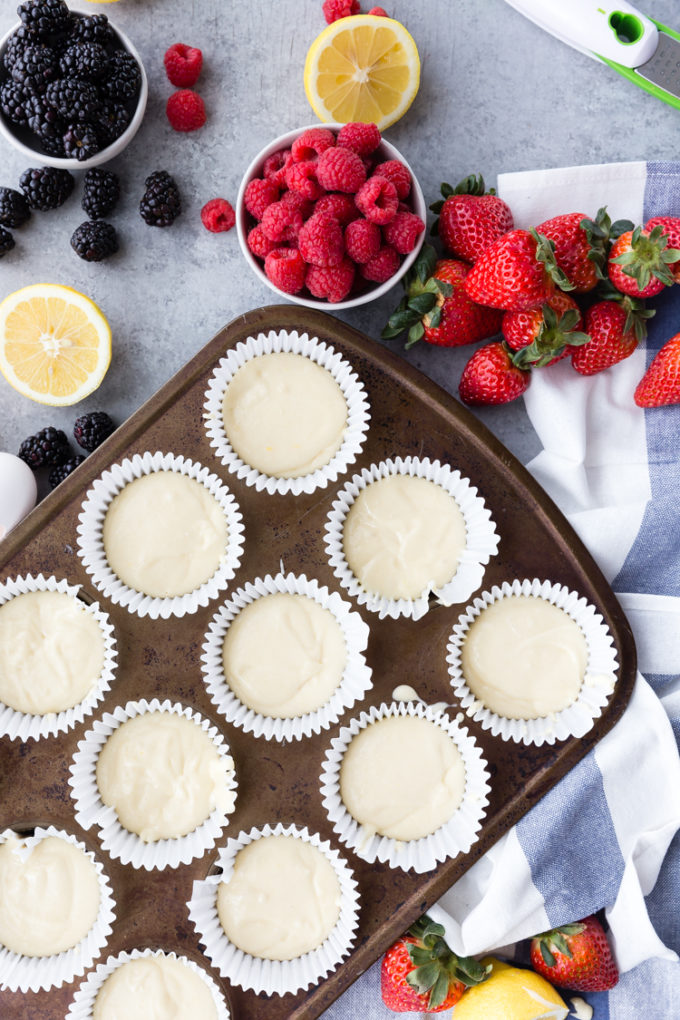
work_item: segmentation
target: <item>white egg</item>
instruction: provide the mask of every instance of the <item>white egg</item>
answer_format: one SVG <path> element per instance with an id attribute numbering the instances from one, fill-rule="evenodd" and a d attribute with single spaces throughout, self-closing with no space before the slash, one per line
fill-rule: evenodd
<path id="1" fill-rule="evenodd" d="M 34 474 L 25 462 L 15 455 L 0 451 L 0 539 L 26 516 L 31 509 L 35 506 L 37 497 L 37 486 Z"/>

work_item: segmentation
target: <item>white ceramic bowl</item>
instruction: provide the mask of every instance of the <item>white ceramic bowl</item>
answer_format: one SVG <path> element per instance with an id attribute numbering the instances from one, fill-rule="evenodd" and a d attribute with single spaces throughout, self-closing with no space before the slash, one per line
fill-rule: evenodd
<path id="1" fill-rule="evenodd" d="M 406 273 L 417 257 L 425 238 L 425 231 L 421 232 L 415 249 L 404 257 L 397 272 L 384 283 L 374 285 L 357 296 L 336 303 L 284 292 L 273 284 L 265 274 L 263 263 L 254 256 L 247 244 L 248 226 L 252 219 L 245 208 L 244 197 L 246 187 L 253 178 L 261 177 L 265 161 L 272 154 L 282 149 L 290 148 L 292 144 L 303 132 L 312 128 L 329 128 L 337 133 L 343 125 L 338 123 L 316 123 L 294 130 L 280 136 L 259 152 L 247 169 L 242 180 L 237 198 L 236 221 L 239 243 L 244 256 L 253 271 L 263 283 L 279 296 L 303 306 L 330 311 L 356 307 L 380 297 L 392 288 Z M 387 160 L 399 160 L 410 170 L 412 182 L 411 194 L 406 202 L 425 223 L 427 210 L 423 194 L 413 170 L 398 150 L 383 138 L 376 153 L 382 163 Z"/>
<path id="2" fill-rule="evenodd" d="M 87 160 L 80 161 L 73 158 L 56 157 L 43 152 L 37 138 L 33 141 L 29 131 L 9 122 L 0 110 L 0 135 L 32 161 L 32 166 L 37 162 L 41 165 L 71 170 L 85 170 L 109 161 L 123 151 L 138 131 L 145 113 L 148 95 L 148 81 L 140 55 L 127 36 L 109 19 L 110 24 L 123 46 L 137 61 L 141 74 L 141 84 L 136 109 L 127 128 L 115 141 Z M 8 39 L 22 23 L 18 21 L 0 40 L 0 61 L 2 60 Z M 70 9 L 72 14 L 86 16 L 95 12 Z"/>

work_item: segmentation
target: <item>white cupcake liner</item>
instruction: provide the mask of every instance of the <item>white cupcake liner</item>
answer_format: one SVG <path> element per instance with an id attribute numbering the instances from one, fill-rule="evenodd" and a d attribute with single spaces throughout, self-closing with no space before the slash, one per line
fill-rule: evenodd
<path id="1" fill-rule="evenodd" d="M 122 952 L 114 956 L 109 956 L 105 962 L 99 964 L 95 970 L 89 974 L 76 991 L 72 1002 L 64 1020 L 91 1020 L 96 998 L 104 983 L 119 967 L 128 962 L 144 958 L 166 957 L 182 963 L 203 980 L 210 991 L 216 1008 L 217 1020 L 231 1020 L 231 1014 L 223 994 L 211 976 L 206 970 L 187 957 L 173 952 L 166 952 L 160 949 L 151 949 L 141 950 L 135 949 L 129 952 Z"/>
<path id="2" fill-rule="evenodd" d="M 562 585 L 538 579 L 506 582 L 479 595 L 460 617 L 453 630 L 447 646 L 447 660 L 452 687 L 466 713 L 494 735 L 528 745 L 552 744 L 570 737 L 580 737 L 590 730 L 614 691 L 618 669 L 618 664 L 612 636 L 601 615 L 584 597 Z M 483 705 L 468 686 L 462 672 L 461 653 L 468 630 L 484 609 L 500 599 L 515 595 L 540 597 L 566 612 L 580 627 L 586 640 L 588 652 L 585 677 L 577 701 L 558 712 L 535 719 L 512 719 L 498 715 Z"/>
<path id="3" fill-rule="evenodd" d="M 206 954 L 222 975 L 233 984 L 258 993 L 282 995 L 299 991 L 317 983 L 334 970 L 348 954 L 355 939 L 358 922 L 358 889 L 350 867 L 329 842 L 303 828 L 279 823 L 273 827 L 269 825 L 239 833 L 238 839 L 230 839 L 226 847 L 220 850 L 215 864 L 221 871 L 193 884 L 192 897 L 188 904 L 189 916 L 195 927 Z M 228 880 L 232 873 L 237 853 L 256 839 L 280 835 L 298 838 L 318 848 L 332 865 L 340 883 L 341 893 L 340 915 L 334 927 L 322 945 L 297 958 L 285 961 L 267 960 L 244 953 L 229 941 L 219 921 L 217 910 L 217 894 L 220 883 Z"/>
<path id="4" fill-rule="evenodd" d="M 82 976 L 100 955 L 112 932 L 112 924 L 115 919 L 115 906 L 107 875 L 92 851 L 70 834 L 53 826 L 36 827 L 31 837 L 20 837 L 28 849 L 19 852 L 27 855 L 34 846 L 49 836 L 63 839 L 83 851 L 95 866 L 99 884 L 100 898 L 98 914 L 92 927 L 85 937 L 75 947 L 54 955 L 42 957 L 27 957 L 0 946 L 0 988 L 23 992 L 47 990 L 69 983 L 76 977 Z M 13 829 L 7 829 L 0 833 L 0 843 L 18 835 Z"/>
<path id="5" fill-rule="evenodd" d="M 488 806 L 489 773 L 480 748 L 468 731 L 439 708 L 414 701 L 376 705 L 341 729 L 326 752 L 321 775 L 321 790 L 325 809 L 338 837 L 364 861 L 387 863 L 390 867 L 413 871 L 420 874 L 433 870 L 440 863 L 461 853 L 467 853 L 476 841 Z M 461 802 L 451 818 L 430 835 L 407 842 L 368 832 L 349 812 L 342 801 L 340 793 L 340 772 L 343 758 L 351 742 L 363 729 L 379 720 L 395 716 L 410 716 L 430 720 L 451 737 L 461 755 L 465 770 L 465 787 Z"/>
<path id="6" fill-rule="evenodd" d="M 489 510 L 475 487 L 458 471 L 438 461 L 413 457 L 397 458 L 372 465 L 353 477 L 338 493 L 327 519 L 325 543 L 330 563 L 341 584 L 362 605 L 382 618 L 405 617 L 418 620 L 428 611 L 430 594 L 434 595 L 439 603 L 446 606 L 465 602 L 482 583 L 485 567 L 498 548 L 499 538 Z M 450 581 L 440 587 L 428 586 L 416 599 L 390 599 L 379 594 L 366 591 L 352 571 L 345 557 L 343 545 L 343 532 L 345 519 L 360 492 L 372 483 L 389 476 L 398 474 L 424 478 L 437 484 L 454 498 L 463 516 L 466 530 L 466 543 L 456 572 Z"/>
<path id="7" fill-rule="evenodd" d="M 219 362 L 212 376 L 205 396 L 204 411 L 205 427 L 211 445 L 224 465 L 248 485 L 271 494 L 293 494 L 310 493 L 337 480 L 357 458 L 364 443 L 370 417 L 368 401 L 362 383 L 347 361 L 327 343 L 305 333 L 272 330 L 235 345 Z M 222 406 L 226 388 L 237 370 L 253 358 L 265 354 L 282 352 L 300 354 L 328 370 L 340 388 L 347 404 L 348 416 L 343 442 L 329 463 L 308 474 L 293 478 L 277 477 L 264 474 L 244 462 L 233 449 L 224 429 Z"/>
<path id="8" fill-rule="evenodd" d="M 114 603 L 141 617 L 148 616 L 152 619 L 178 617 L 193 613 L 205 606 L 225 589 L 239 567 L 244 544 L 242 517 L 238 504 L 220 478 L 201 465 L 183 457 L 158 451 L 153 454 L 149 452 L 126 459 L 107 470 L 93 483 L 82 506 L 77 529 L 78 552 L 96 587 Z M 201 483 L 215 498 L 224 511 L 228 530 L 226 551 L 215 573 L 204 583 L 188 594 L 166 598 L 153 597 L 126 586 L 108 564 L 103 541 L 103 525 L 110 503 L 126 485 L 134 480 L 157 471 L 173 471 L 190 477 Z"/>
<path id="9" fill-rule="evenodd" d="M 0 584 L 0 606 L 19 595 L 37 591 L 53 591 L 63 593 L 77 599 L 82 608 L 97 620 L 104 642 L 104 659 L 100 675 L 84 699 L 73 707 L 56 713 L 36 714 L 24 713 L 0 703 L 0 735 L 25 742 L 31 739 L 35 740 L 65 732 L 74 727 L 90 715 L 109 690 L 115 674 L 117 651 L 113 627 L 108 616 L 96 602 L 89 604 L 78 598 L 82 586 L 69 584 L 65 579 L 59 580 L 55 576 L 45 577 L 41 574 L 34 577 L 30 573 L 25 576 L 19 575 Z"/>
<path id="10" fill-rule="evenodd" d="M 248 583 L 234 594 L 229 602 L 220 608 L 212 620 L 203 645 L 202 668 L 208 692 L 217 709 L 231 723 L 256 736 L 279 740 L 294 740 L 309 736 L 333 725 L 346 710 L 363 698 L 372 685 L 371 671 L 362 653 L 368 644 L 369 628 L 348 602 L 304 575 L 278 573 L 274 578 L 270 575 Z M 293 718 L 276 718 L 260 714 L 242 703 L 228 685 L 223 671 L 222 652 L 224 639 L 230 625 L 243 608 L 261 597 L 277 593 L 288 593 L 307 597 L 332 613 L 343 633 L 347 651 L 347 660 L 339 686 L 328 701 L 318 709 Z"/>
<path id="11" fill-rule="evenodd" d="M 184 836 L 147 842 L 122 826 L 113 807 L 106 806 L 101 798 L 96 780 L 96 771 L 98 755 L 109 737 L 121 724 L 137 716 L 152 712 L 166 712 L 180 715 L 195 722 L 212 740 L 219 755 L 233 767 L 228 747 L 219 731 L 196 712 L 178 703 L 155 699 L 150 702 L 144 700 L 128 702 L 125 706 L 118 706 L 98 720 L 79 743 L 71 765 L 69 781 L 76 807 L 75 819 L 85 830 L 97 826 L 103 849 L 123 863 L 147 870 L 173 868 L 188 863 L 214 847 L 228 821 L 228 815 L 234 808 L 234 803 L 228 813 L 215 808 L 208 818 L 191 832 Z M 233 770 L 228 776 L 227 791 L 235 794 L 237 783 Z"/>

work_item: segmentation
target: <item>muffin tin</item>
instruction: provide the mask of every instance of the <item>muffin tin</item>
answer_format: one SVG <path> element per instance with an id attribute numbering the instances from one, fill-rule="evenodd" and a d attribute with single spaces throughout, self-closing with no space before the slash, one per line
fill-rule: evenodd
<path id="1" fill-rule="evenodd" d="M 68 780 L 72 758 L 91 718 L 64 734 L 27 742 L 0 738 L 0 829 L 55 825 L 72 833 L 97 855 L 110 877 L 117 916 L 103 957 L 145 947 L 179 953 L 206 967 L 226 995 L 234 1020 L 254 1020 L 265 1012 L 269 1020 L 310 1020 L 318 1015 L 379 956 L 386 947 L 476 861 L 616 723 L 630 696 L 637 666 L 631 630 L 606 580 L 561 513 L 515 458 L 457 401 L 385 348 L 328 315 L 292 306 L 270 306 L 252 311 L 227 326 L 71 475 L 2 542 L 0 580 L 41 571 L 83 586 L 83 595 L 94 600 L 99 596 L 76 551 L 76 526 L 87 488 L 111 464 L 147 451 L 169 452 L 193 459 L 223 478 L 242 510 L 246 541 L 241 564 L 226 593 L 194 614 L 170 620 L 139 617 L 102 597 L 114 627 L 118 650 L 117 671 L 95 719 L 132 699 L 172 699 L 200 713 L 223 733 L 235 760 L 238 789 L 236 808 L 217 846 L 255 827 L 296 824 L 320 835 L 346 858 L 358 883 L 360 902 L 358 935 L 349 957 L 323 981 L 301 993 L 267 997 L 227 984 L 204 956 L 187 910 L 194 881 L 210 875 L 218 848 L 183 866 L 149 872 L 124 865 L 104 852 L 95 831 L 79 828 Z M 433 606 L 421 620 L 383 618 L 354 605 L 371 630 L 365 658 L 373 671 L 373 689 L 326 730 L 292 743 L 265 739 L 228 723 L 211 702 L 201 671 L 202 644 L 214 612 L 238 587 L 269 573 L 304 573 L 335 592 L 339 589 L 324 546 L 324 526 L 336 492 L 354 473 L 392 456 L 426 456 L 449 464 L 471 480 L 487 503 L 501 538 L 498 553 L 486 568 L 483 588 L 522 578 L 547 578 L 581 593 L 601 613 L 613 637 L 619 672 L 614 693 L 590 732 L 552 745 L 526 746 L 499 739 L 466 716 L 464 723 L 480 746 L 491 771 L 489 804 L 479 837 L 470 849 L 423 875 L 364 861 L 340 844 L 323 807 L 320 780 L 325 753 L 334 735 L 362 712 L 389 701 L 396 686 L 409 683 L 427 703 L 447 702 L 454 717 L 460 709 L 448 677 L 447 642 L 464 605 Z M 294 496 L 258 492 L 225 470 L 212 451 L 204 426 L 203 405 L 211 373 L 228 348 L 269 329 L 299 330 L 324 339 L 348 359 L 367 390 L 372 419 L 362 453 L 343 478 L 323 490 Z M 57 1020 L 65 1015 L 78 981 L 45 993 L 0 992 L 0 1015 L 5 1019 Z"/>

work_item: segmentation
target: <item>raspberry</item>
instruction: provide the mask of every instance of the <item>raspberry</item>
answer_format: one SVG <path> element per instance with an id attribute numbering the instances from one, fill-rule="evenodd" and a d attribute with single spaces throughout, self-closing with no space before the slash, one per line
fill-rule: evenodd
<path id="1" fill-rule="evenodd" d="M 267 255 L 277 247 L 277 242 L 272 241 L 267 237 L 262 229 L 261 224 L 257 224 L 247 235 L 247 243 L 250 250 L 254 255 L 264 260 Z"/>
<path id="2" fill-rule="evenodd" d="M 360 157 L 349 149 L 336 146 L 320 154 L 316 167 L 317 178 L 321 186 L 328 191 L 337 191 L 353 194 L 360 190 L 366 179 L 366 170 Z"/>
<path id="3" fill-rule="evenodd" d="M 387 244 L 395 248 L 400 254 L 405 255 L 412 251 L 415 247 L 419 236 L 425 228 L 424 222 L 415 214 L 411 212 L 398 212 L 392 221 L 383 228 L 384 238 Z"/>
<path id="4" fill-rule="evenodd" d="M 304 221 L 310 216 L 315 209 L 315 204 L 311 201 L 307 199 L 299 192 L 289 190 L 284 192 L 281 197 L 281 201 L 295 209 L 299 210 Z"/>
<path id="5" fill-rule="evenodd" d="M 271 204 L 265 209 L 261 224 L 266 237 L 277 243 L 291 241 L 296 241 L 303 223 L 301 211 L 282 201 L 278 201 Z"/>
<path id="6" fill-rule="evenodd" d="M 279 190 L 272 180 L 268 180 L 259 178 L 255 178 L 248 183 L 244 193 L 244 203 L 249 213 L 257 220 L 261 220 L 267 207 L 278 200 L 279 196 Z"/>
<path id="7" fill-rule="evenodd" d="M 368 262 L 359 266 L 359 274 L 367 280 L 379 283 L 385 282 L 398 270 L 400 263 L 399 255 L 394 248 L 386 245 L 382 247 L 376 256 Z"/>
<path id="8" fill-rule="evenodd" d="M 328 25 L 341 18 L 355 15 L 360 12 L 360 5 L 359 0 L 324 0 L 322 7 L 324 16 Z"/>
<path id="9" fill-rule="evenodd" d="M 367 13 L 374 16 L 388 17 L 387 12 L 381 6 L 377 6 L 370 9 Z"/>
<path id="10" fill-rule="evenodd" d="M 317 179 L 317 168 L 318 164 L 314 161 L 309 160 L 290 164 L 285 173 L 285 180 L 289 189 L 300 193 L 303 197 L 313 201 L 323 195 L 324 189 Z"/>
<path id="11" fill-rule="evenodd" d="M 351 222 L 360 216 L 353 199 L 349 194 L 333 193 L 324 195 L 315 203 L 315 212 L 322 213 L 320 212 L 328 213 L 338 220 L 342 226 L 346 226 Z"/>
<path id="12" fill-rule="evenodd" d="M 322 152 L 336 144 L 335 136 L 331 130 L 324 128 L 311 128 L 304 132 L 292 144 L 291 152 L 293 160 L 297 162 L 312 160 L 319 156 Z"/>
<path id="13" fill-rule="evenodd" d="M 263 171 L 264 178 L 270 180 L 280 188 L 285 187 L 285 173 L 288 167 L 293 162 L 291 150 L 287 149 L 273 153 L 265 161 Z"/>
<path id="14" fill-rule="evenodd" d="M 380 131 L 374 123 L 367 123 L 355 122 L 343 125 L 338 134 L 337 145 L 347 148 L 361 156 L 368 156 L 377 149 L 381 141 Z"/>
<path id="15" fill-rule="evenodd" d="M 325 298 L 331 303 L 341 302 L 350 292 L 354 281 L 355 271 L 355 266 L 349 258 L 343 258 L 339 265 L 334 267 L 321 267 L 312 265 L 308 267 L 306 277 L 306 285 L 311 294 L 317 298 Z"/>
<path id="16" fill-rule="evenodd" d="M 201 49 L 190 47 L 180 42 L 171 46 L 164 55 L 164 64 L 167 76 L 171 83 L 178 88 L 184 88 L 192 86 L 196 83 L 202 68 L 203 57 Z"/>
<path id="17" fill-rule="evenodd" d="M 330 267 L 339 265 L 344 255 L 344 241 L 342 227 L 332 216 L 322 213 L 315 213 L 301 228 L 299 234 L 299 248 L 302 256 L 306 262 L 317 266 Z"/>
<path id="18" fill-rule="evenodd" d="M 190 89 L 183 89 L 173 93 L 169 98 L 166 105 L 166 113 L 173 130 L 187 132 L 195 130 L 203 126 L 206 121 L 206 114 L 203 100 L 199 94 Z"/>
<path id="19" fill-rule="evenodd" d="M 399 199 L 403 200 L 407 198 L 411 189 L 411 175 L 409 169 L 402 163 L 396 160 L 389 160 L 376 166 L 374 172 L 375 175 L 383 177 L 390 181 L 394 184 Z"/>
<path id="20" fill-rule="evenodd" d="M 234 227 L 236 220 L 234 209 L 228 201 L 222 198 L 214 198 L 206 203 L 201 210 L 201 220 L 205 228 L 211 232 L 226 232 Z"/>
<path id="21" fill-rule="evenodd" d="M 357 207 L 367 219 L 382 226 L 390 222 L 397 213 L 398 205 L 398 198 L 396 188 L 390 181 L 383 177 L 374 175 L 361 188 L 356 195 L 355 200 Z"/>
<path id="22" fill-rule="evenodd" d="M 301 290 L 304 285 L 307 268 L 300 252 L 296 249 L 278 248 L 267 254 L 265 261 L 265 273 L 269 280 L 277 287 L 286 293 L 294 294 Z"/>
<path id="23" fill-rule="evenodd" d="M 377 255 L 382 243 L 380 228 L 375 224 L 361 218 L 350 223 L 345 230 L 344 238 L 347 254 L 356 263 L 366 263 Z"/>

